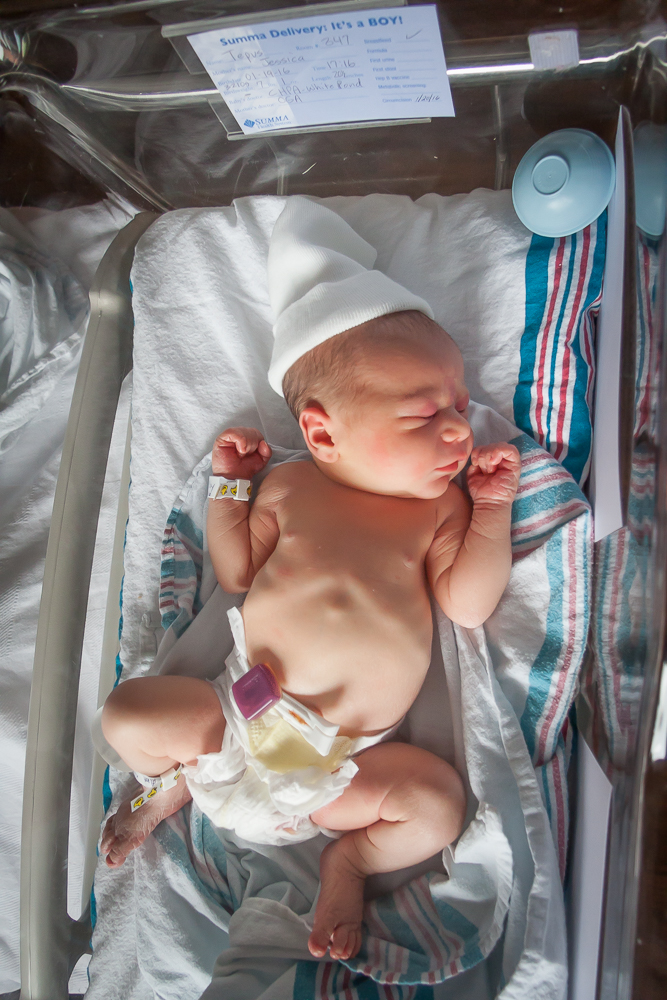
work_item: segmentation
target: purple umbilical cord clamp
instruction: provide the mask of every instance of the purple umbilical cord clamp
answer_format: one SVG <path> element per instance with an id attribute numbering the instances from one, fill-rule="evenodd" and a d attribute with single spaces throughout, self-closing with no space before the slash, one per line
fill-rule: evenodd
<path id="1" fill-rule="evenodd" d="M 281 700 L 282 694 L 280 686 L 272 669 L 267 664 L 261 663 L 254 666 L 232 685 L 231 691 L 238 708 L 245 719 L 249 721 L 259 717 L 265 713 L 274 705 Z"/>

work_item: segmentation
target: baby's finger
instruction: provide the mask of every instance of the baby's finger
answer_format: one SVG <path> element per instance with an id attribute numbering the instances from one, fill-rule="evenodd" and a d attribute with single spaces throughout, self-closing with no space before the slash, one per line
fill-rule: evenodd
<path id="1" fill-rule="evenodd" d="M 487 449 L 483 449 L 478 458 L 478 465 L 482 472 L 489 474 L 493 472 L 497 465 L 497 461 L 494 461 L 494 454 Z"/>
<path id="2" fill-rule="evenodd" d="M 498 462 L 504 459 L 513 462 L 520 462 L 520 456 L 518 450 L 515 446 L 505 442 L 500 442 L 488 447 L 491 447 L 494 457 L 497 457 Z"/>
<path id="3" fill-rule="evenodd" d="M 215 444 L 222 448 L 229 448 L 234 447 L 239 454 L 244 454 L 246 445 L 246 434 L 240 429 L 228 429 L 217 437 Z"/>
<path id="4" fill-rule="evenodd" d="M 258 451 L 260 455 L 264 458 L 268 460 L 272 454 L 272 450 L 268 443 L 262 438 L 258 446 Z"/>

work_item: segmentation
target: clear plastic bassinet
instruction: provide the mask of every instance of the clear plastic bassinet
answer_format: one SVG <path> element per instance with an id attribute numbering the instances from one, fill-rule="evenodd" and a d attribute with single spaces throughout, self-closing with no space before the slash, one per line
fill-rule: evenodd
<path id="1" fill-rule="evenodd" d="M 614 148 L 620 108 L 626 160 L 626 181 L 619 430 L 624 528 L 597 543 L 592 629 L 577 707 L 577 726 L 612 783 L 597 994 L 602 999 L 657 996 L 665 977 L 657 868 L 665 824 L 667 690 L 662 683 L 667 551 L 665 426 L 662 349 L 664 321 L 664 198 L 653 201 L 654 227 L 636 226 L 633 163 L 633 135 L 642 186 L 647 182 L 641 131 L 667 128 L 667 24 L 664 4 L 597 0 L 520 0 L 500 7 L 485 0 L 441 0 L 437 5 L 456 117 L 420 121 L 355 123 L 246 137 L 186 41 L 187 32 L 216 26 L 218 19 L 279 10 L 276 0 L 251 5 L 243 0 L 143 0 L 75 7 L 46 0 L 6 0 L 0 13 L 2 134 L 0 196 L 2 205 L 64 209 L 119 195 L 143 213 L 114 242 L 93 285 L 91 320 L 63 456 L 47 558 L 30 707 L 22 843 L 21 963 L 23 1000 L 65 998 L 69 974 L 91 936 L 89 910 L 75 921 L 67 913 L 67 847 L 76 697 L 90 575 L 105 466 L 121 384 L 131 365 L 132 330 L 128 278 L 134 244 L 157 213 L 190 206 L 222 206 L 244 195 L 457 194 L 479 188 L 508 189 L 522 155 L 540 136 L 565 127 L 590 129 Z M 538 34 L 575 30 L 579 56 L 564 68 L 540 67 Z M 100 691 L 105 694 L 114 679 L 116 617 L 106 625 Z M 624 573 L 630 557 L 637 572 L 631 598 L 623 592 L 611 584 Z M 122 575 L 122 526 L 110 583 L 112 608 Z M 91 798 L 91 830 L 100 822 L 100 787 Z M 337 0 L 326 9 L 349 9 L 348 0 Z M 88 864 L 84 896 L 89 895 L 92 866 Z M 303 3 L 293 17 L 312 9 Z M 354 9 L 375 6 L 351 1 Z"/>

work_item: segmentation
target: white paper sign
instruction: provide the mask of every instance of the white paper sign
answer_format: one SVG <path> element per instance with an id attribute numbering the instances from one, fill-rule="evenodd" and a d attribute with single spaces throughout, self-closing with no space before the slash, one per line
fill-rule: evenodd
<path id="1" fill-rule="evenodd" d="M 357 121 L 454 116 L 454 112 L 435 6 L 417 6 L 360 11 L 342 16 L 315 16 L 222 28 L 187 37 L 246 135 L 297 127 Z"/>

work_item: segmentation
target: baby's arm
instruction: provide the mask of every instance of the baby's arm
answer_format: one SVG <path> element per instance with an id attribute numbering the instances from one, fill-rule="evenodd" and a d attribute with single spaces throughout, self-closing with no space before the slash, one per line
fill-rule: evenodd
<path id="1" fill-rule="evenodd" d="M 224 498 L 208 501 L 207 529 L 208 549 L 218 583 L 226 592 L 241 593 L 248 590 L 256 574 L 274 550 L 280 534 L 273 506 L 267 502 L 267 493 L 261 489 L 251 509 L 248 502 Z M 249 479 L 264 468 L 271 456 L 271 448 L 256 429 L 239 427 L 228 429 L 217 438 L 212 453 L 213 474 L 232 479 L 240 478 Z"/>
<path id="2" fill-rule="evenodd" d="M 483 623 L 495 609 L 509 580 L 511 565 L 511 509 L 518 485 L 521 464 L 518 450 L 512 445 L 502 443 L 473 449 L 468 476 L 468 486 L 473 505 L 471 515 L 468 500 L 452 483 L 446 495 L 450 503 L 448 513 L 437 531 L 426 558 L 428 579 L 437 601 L 451 620 L 465 627 L 475 627 Z"/>

